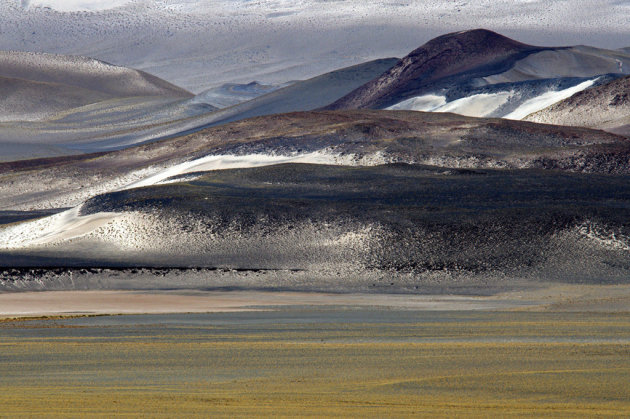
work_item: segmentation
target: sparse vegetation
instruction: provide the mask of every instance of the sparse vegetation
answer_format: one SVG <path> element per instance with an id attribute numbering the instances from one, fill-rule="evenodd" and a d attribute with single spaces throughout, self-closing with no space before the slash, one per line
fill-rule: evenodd
<path id="1" fill-rule="evenodd" d="M 472 417 L 503 416 L 558 417 L 627 416 L 630 412 L 630 346 L 630 318 L 629 314 L 517 313 L 425 313 L 412 322 L 413 314 L 403 314 L 400 322 L 369 321 L 379 314 L 364 312 L 365 322 L 344 321 L 349 312 L 341 312 L 334 323 L 272 321 L 273 315 L 261 313 L 250 315 L 262 320 L 253 324 L 246 319 L 191 325 L 99 326 L 41 330 L 32 328 L 37 321 L 30 321 L 26 330 L 21 324 L 4 323 L 1 327 L 0 400 L 2 416 L 89 417 L 134 416 L 161 417 L 308 416 L 375 416 Z M 286 315 L 300 319 L 308 315 L 308 311 L 296 310 Z M 41 327 L 54 321 L 41 321 Z"/>

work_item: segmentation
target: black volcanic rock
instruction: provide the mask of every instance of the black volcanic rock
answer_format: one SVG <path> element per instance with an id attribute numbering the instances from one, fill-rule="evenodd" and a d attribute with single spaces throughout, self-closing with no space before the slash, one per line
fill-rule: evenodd
<path id="1" fill-rule="evenodd" d="M 527 45 L 488 30 L 478 29 L 447 34 L 434 39 L 412 52 L 391 69 L 376 79 L 359 88 L 327 107 L 329 109 L 384 108 L 420 93 L 427 86 L 434 87 L 440 83 L 454 83 L 461 75 L 466 79 L 494 74 L 507 70 L 513 62 L 529 54 L 543 50 L 544 48 Z"/>

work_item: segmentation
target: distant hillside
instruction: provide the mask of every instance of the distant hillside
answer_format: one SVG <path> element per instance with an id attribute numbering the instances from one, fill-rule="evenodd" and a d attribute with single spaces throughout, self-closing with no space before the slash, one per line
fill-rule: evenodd
<path id="1" fill-rule="evenodd" d="M 375 80 L 368 83 L 331 105 L 329 109 L 374 108 L 383 108 L 413 96 L 429 86 L 447 78 L 458 79 L 457 75 L 464 75 L 469 79 L 472 75 L 481 76 L 500 72 L 508 69 L 510 63 L 540 48 L 523 44 L 487 30 L 479 29 L 443 35 L 430 41 L 403 58 L 398 64 Z"/>
<path id="2" fill-rule="evenodd" d="M 552 124 L 590 127 L 599 128 L 626 135 L 630 135 L 630 76 L 614 80 L 606 84 L 587 89 L 549 107 L 528 116 L 526 120 L 535 122 Z"/>
<path id="3" fill-rule="evenodd" d="M 616 77 L 630 72 L 630 54 L 621 50 L 608 50 L 583 46 L 569 47 L 541 47 L 526 45 L 488 30 L 478 29 L 448 34 L 434 39 L 412 52 L 391 69 L 376 79 L 362 86 L 330 105 L 325 109 L 385 108 L 432 111 L 450 111 L 472 116 L 484 116 L 520 118 L 527 109 L 530 113 L 566 97 L 561 91 L 571 92 L 574 88 L 579 90 L 588 87 L 603 77 Z"/>
<path id="4" fill-rule="evenodd" d="M 191 97 L 190 93 L 154 76 L 141 71 L 113 65 L 86 57 L 10 51 L 0 51 L 0 121 L 40 119 L 68 109 L 74 108 L 109 99 L 131 97 L 152 97 L 156 96 L 180 99 Z"/>

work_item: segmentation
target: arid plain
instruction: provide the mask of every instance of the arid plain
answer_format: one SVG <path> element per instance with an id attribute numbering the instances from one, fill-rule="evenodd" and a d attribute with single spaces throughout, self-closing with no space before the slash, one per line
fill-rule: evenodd
<path id="1" fill-rule="evenodd" d="M 491 311 L 441 311 L 349 306 L 293 306 L 273 310 L 233 313 L 140 315 L 36 318 L 28 320 L 8 320 L 0 323 L 2 361 L 0 365 L 0 401 L 3 417 L 107 417 L 118 416 L 173 417 L 303 416 L 434 417 L 478 417 L 497 416 L 562 417 L 586 416 L 621 417 L 630 410 L 630 313 Z"/>

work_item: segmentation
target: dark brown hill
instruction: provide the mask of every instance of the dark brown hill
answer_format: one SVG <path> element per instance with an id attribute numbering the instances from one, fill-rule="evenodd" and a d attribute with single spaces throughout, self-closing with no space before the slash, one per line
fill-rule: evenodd
<path id="1" fill-rule="evenodd" d="M 459 75 L 469 78 L 499 73 L 508 69 L 517 60 L 531 53 L 545 49 L 524 44 L 488 30 L 477 29 L 468 31 L 447 34 L 431 40 L 402 59 L 392 68 L 376 79 L 360 87 L 331 105 L 326 109 L 383 108 L 418 94 L 429 86 L 435 87 L 438 81 L 447 81 L 456 82 Z"/>

